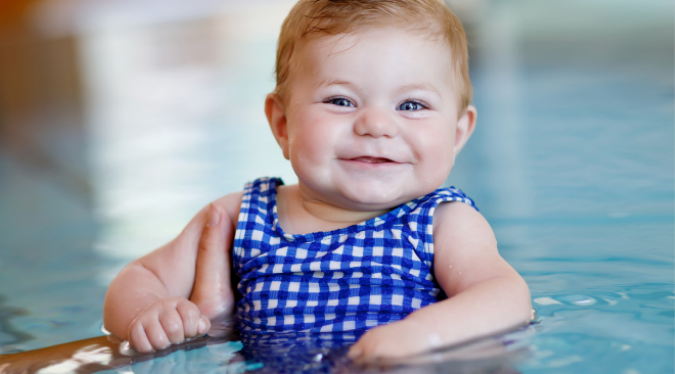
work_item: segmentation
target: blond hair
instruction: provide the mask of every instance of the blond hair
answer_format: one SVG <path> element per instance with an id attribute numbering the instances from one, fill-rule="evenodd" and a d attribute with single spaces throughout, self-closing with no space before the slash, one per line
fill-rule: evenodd
<path id="1" fill-rule="evenodd" d="M 395 24 L 408 26 L 416 30 L 425 32 L 431 36 L 438 37 L 450 47 L 455 88 L 459 94 L 459 102 L 460 114 L 465 110 L 471 101 L 472 89 L 468 71 L 468 52 L 465 32 L 460 22 L 441 0 L 300 0 L 292 9 L 282 25 L 278 45 L 276 63 L 276 85 L 275 92 L 283 102 L 287 96 L 286 88 L 295 56 L 302 45 L 322 36 L 328 36 L 352 32 L 362 28 Z"/>

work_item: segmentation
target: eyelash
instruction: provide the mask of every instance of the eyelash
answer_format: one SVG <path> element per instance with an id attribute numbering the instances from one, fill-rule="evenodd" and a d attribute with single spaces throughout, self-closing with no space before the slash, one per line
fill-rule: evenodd
<path id="1" fill-rule="evenodd" d="M 397 110 L 407 103 L 412 103 L 420 106 L 421 108 L 422 109 L 414 110 L 412 111 L 417 111 L 427 109 L 430 107 L 423 102 L 418 100 L 413 100 L 409 99 L 398 105 Z"/>
<path id="2" fill-rule="evenodd" d="M 336 106 L 344 107 L 355 106 L 353 102 L 351 100 L 344 97 L 338 96 L 334 96 L 336 97 L 331 97 L 324 100 L 324 103 L 338 105 Z M 338 100 L 342 100 L 347 102 L 352 105 L 339 105 L 335 104 L 336 100 L 337 102 Z"/>

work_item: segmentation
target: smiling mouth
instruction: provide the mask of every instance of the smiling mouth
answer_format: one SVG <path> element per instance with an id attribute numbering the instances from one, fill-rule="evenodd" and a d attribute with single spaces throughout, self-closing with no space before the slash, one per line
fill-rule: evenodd
<path id="1" fill-rule="evenodd" d="M 396 163 L 396 162 L 392 160 L 387 158 L 374 157 L 364 156 L 360 156 L 362 157 L 357 157 L 349 159 L 348 158 L 349 161 L 362 162 L 371 164 L 390 163 Z"/>

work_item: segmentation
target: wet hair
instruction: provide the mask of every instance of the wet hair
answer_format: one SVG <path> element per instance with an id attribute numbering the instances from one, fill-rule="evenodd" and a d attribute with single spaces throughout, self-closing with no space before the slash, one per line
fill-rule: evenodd
<path id="1" fill-rule="evenodd" d="M 300 0 L 292 9 L 283 23 L 278 43 L 276 62 L 276 85 L 275 92 L 283 103 L 287 95 L 287 86 L 299 49 L 318 38 L 354 32 L 371 27 L 388 26 L 407 27 L 411 30 L 420 32 L 432 39 L 437 39 L 448 46 L 451 54 L 453 74 L 453 83 L 459 95 L 459 113 L 462 114 L 471 101 L 472 89 L 468 71 L 468 56 L 466 35 L 460 22 L 441 0 Z"/>

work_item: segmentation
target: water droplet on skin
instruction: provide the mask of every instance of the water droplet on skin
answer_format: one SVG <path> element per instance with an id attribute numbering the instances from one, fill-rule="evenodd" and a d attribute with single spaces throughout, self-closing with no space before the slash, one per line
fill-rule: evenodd
<path id="1" fill-rule="evenodd" d="M 438 347 L 442 345 L 442 341 L 439 335 L 435 333 L 433 333 L 428 336 L 429 345 L 433 348 Z"/>
<path id="2" fill-rule="evenodd" d="M 448 268 L 452 268 L 454 266 L 450 265 L 449 264 Z"/>

